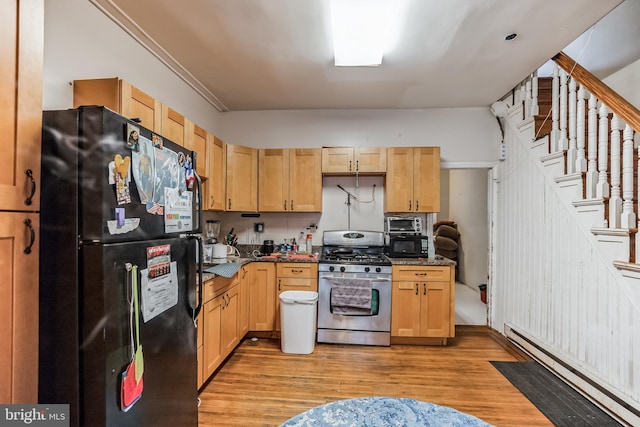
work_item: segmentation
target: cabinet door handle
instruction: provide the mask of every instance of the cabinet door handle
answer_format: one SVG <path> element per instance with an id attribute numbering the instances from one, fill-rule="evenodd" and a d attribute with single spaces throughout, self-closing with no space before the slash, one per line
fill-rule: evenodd
<path id="1" fill-rule="evenodd" d="M 292 211 L 294 210 L 293 205 L 293 200 L 291 200 L 290 203 L 290 210 Z"/>
<path id="2" fill-rule="evenodd" d="M 286 212 L 287 208 L 287 204 L 285 199 L 283 202 L 283 208 Z"/>
<path id="3" fill-rule="evenodd" d="M 356 172 L 359 171 L 359 160 L 356 160 Z"/>
<path id="4" fill-rule="evenodd" d="M 281 289 L 281 281 L 279 278 L 278 283 L 278 291 L 282 290 Z"/>
<path id="5" fill-rule="evenodd" d="M 215 200 L 214 196 L 209 197 L 211 198 L 210 207 L 214 207 L 215 204 Z"/>
<path id="6" fill-rule="evenodd" d="M 409 200 L 409 211 L 413 210 L 412 209 L 412 202 L 413 201 Z"/>
<path id="7" fill-rule="evenodd" d="M 419 209 L 419 200 L 416 200 L 416 205 L 415 210 L 418 211 Z"/>
<path id="8" fill-rule="evenodd" d="M 304 270 L 299 270 L 295 269 L 297 270 L 291 270 L 293 274 L 294 273 L 296 274 L 303 273 Z"/>
<path id="9" fill-rule="evenodd" d="M 25 226 L 29 229 L 30 235 L 30 241 L 28 245 L 24 250 L 23 252 L 28 255 L 32 253 L 31 249 L 35 241 L 35 231 L 32 225 L 32 223 L 31 219 L 25 219 L 24 222 Z"/>
<path id="10" fill-rule="evenodd" d="M 349 163 L 349 171 L 353 170 L 352 169 L 352 160 L 350 160 Z"/>
<path id="11" fill-rule="evenodd" d="M 416 283 L 416 288 L 415 295 L 418 295 L 419 289 L 419 284 Z"/>
<path id="12" fill-rule="evenodd" d="M 426 295 L 426 283 L 423 283 L 423 295 Z"/>
<path id="13" fill-rule="evenodd" d="M 422 277 L 427 276 L 427 273 L 425 272 L 420 273 L 416 272 L 415 274 L 416 276 L 420 276 Z"/>
<path id="14" fill-rule="evenodd" d="M 25 201 L 25 205 L 30 206 L 32 203 L 32 199 L 35 194 L 36 190 L 36 185 L 32 170 L 28 168 L 25 172 L 26 176 L 31 180 L 31 194 L 27 197 Z"/>
<path id="15" fill-rule="evenodd" d="M 231 209 L 231 200 L 229 197 L 228 202 L 228 209 Z"/>

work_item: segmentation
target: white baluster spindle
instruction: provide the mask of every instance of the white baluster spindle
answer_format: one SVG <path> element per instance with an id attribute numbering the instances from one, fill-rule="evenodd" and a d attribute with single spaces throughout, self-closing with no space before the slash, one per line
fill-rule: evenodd
<path id="1" fill-rule="evenodd" d="M 552 81 L 552 105 L 551 109 L 552 117 L 552 126 L 550 146 L 550 151 L 557 151 L 558 143 L 560 137 L 559 124 L 559 98 L 560 94 L 559 77 L 559 68 L 557 64 L 554 64 L 553 76 Z"/>
<path id="2" fill-rule="evenodd" d="M 587 169 L 587 162 L 585 154 L 586 120 L 585 113 L 586 115 L 585 107 L 586 91 L 582 85 L 580 85 L 577 95 L 576 118 L 576 138 L 577 154 L 575 162 L 575 172 L 585 172 Z"/>
<path id="3" fill-rule="evenodd" d="M 610 170 L 610 189 L 611 195 L 609 201 L 609 228 L 620 228 L 620 221 L 622 210 L 622 202 L 620 185 L 621 177 L 621 150 L 620 121 L 618 115 L 614 113 L 611 122 L 610 153 L 610 161 L 611 165 Z"/>
<path id="4" fill-rule="evenodd" d="M 532 82 L 532 94 L 531 111 L 531 115 L 534 116 L 539 114 L 538 93 L 538 77 L 537 72 L 533 74 L 532 74 L 531 78 Z"/>
<path id="5" fill-rule="evenodd" d="M 610 194 L 608 179 L 608 140 L 609 136 L 608 131 L 608 109 L 602 102 L 599 111 L 598 145 L 598 181 L 596 185 L 596 197 L 601 198 L 608 198 Z"/>
<path id="6" fill-rule="evenodd" d="M 566 173 L 574 173 L 577 157 L 576 127 L 577 92 L 576 94 L 577 84 L 575 78 L 570 78 L 569 85 L 568 115 L 569 121 L 569 142 L 566 161 Z"/>
<path id="7" fill-rule="evenodd" d="M 598 152 L 597 141 L 597 127 L 598 123 L 597 110 L 597 99 L 594 94 L 590 94 L 588 105 L 588 125 L 587 130 L 588 134 L 587 149 L 587 160 L 586 187 L 585 198 L 590 199 L 596 197 L 596 186 L 598 178 L 597 165 L 597 156 Z"/>
<path id="8" fill-rule="evenodd" d="M 531 87 L 532 87 L 531 82 L 532 81 L 528 78 L 525 82 L 525 88 L 524 111 L 524 115 L 525 119 L 531 117 L 532 115 L 532 107 L 531 109 L 532 104 Z"/>
<path id="9" fill-rule="evenodd" d="M 567 127 L 567 75 L 565 71 L 561 69 L 560 74 L 560 133 L 558 143 L 557 151 L 568 150 Z"/>
<path id="10" fill-rule="evenodd" d="M 625 229 L 636 228 L 636 216 L 633 209 L 634 183 L 634 152 L 633 129 L 627 124 L 624 130 L 623 135 L 622 180 L 622 187 L 623 203 L 620 227 Z"/>

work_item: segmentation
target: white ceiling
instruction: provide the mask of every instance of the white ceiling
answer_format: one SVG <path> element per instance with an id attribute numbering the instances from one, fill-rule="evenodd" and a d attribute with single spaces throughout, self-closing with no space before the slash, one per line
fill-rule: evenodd
<path id="1" fill-rule="evenodd" d="M 152 51 L 221 111 L 282 109 L 474 107 L 487 106 L 507 93 L 529 74 L 584 33 L 566 52 L 600 78 L 640 57 L 640 0 L 628 0 L 591 30 L 586 31 L 619 4 L 622 0 L 393 0 L 405 6 L 405 19 L 396 49 L 385 54 L 381 67 L 334 67 L 329 22 L 330 0 L 90 0 Z M 518 33 L 516 40 L 505 42 L 505 35 Z"/>

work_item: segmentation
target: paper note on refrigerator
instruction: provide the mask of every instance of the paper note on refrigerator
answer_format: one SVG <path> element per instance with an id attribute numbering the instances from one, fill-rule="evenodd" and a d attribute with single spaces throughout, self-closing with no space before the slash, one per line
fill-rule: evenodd
<path id="1" fill-rule="evenodd" d="M 174 260 L 170 266 L 170 273 L 159 277 L 149 278 L 148 269 L 141 270 L 141 298 L 143 319 L 145 323 L 177 304 L 178 300 L 178 285 L 177 264 Z"/>

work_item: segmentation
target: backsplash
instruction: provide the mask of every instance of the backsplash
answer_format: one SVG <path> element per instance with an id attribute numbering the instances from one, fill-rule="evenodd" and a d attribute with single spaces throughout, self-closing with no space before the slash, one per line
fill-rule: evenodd
<path id="1" fill-rule="evenodd" d="M 358 179 L 354 176 L 331 177 L 327 176 L 323 178 L 323 213 L 260 213 L 260 217 L 244 217 L 238 212 L 204 212 L 204 220 L 217 219 L 221 221 L 220 237 L 224 238 L 232 229 L 237 236 L 239 248 L 247 245 L 259 249 L 264 240 L 273 240 L 276 245 L 282 244 L 285 238 L 298 240 L 301 234 L 312 234 L 314 252 L 321 250 L 323 232 L 327 230 L 355 230 L 384 231 L 384 176 L 365 176 Z M 427 213 L 425 223 L 425 234 L 431 235 L 432 215 Z M 254 223 L 264 223 L 264 232 L 258 233 L 254 231 Z M 347 204 L 347 194 L 338 185 L 355 196 L 356 200 L 352 199 L 350 208 Z"/>

